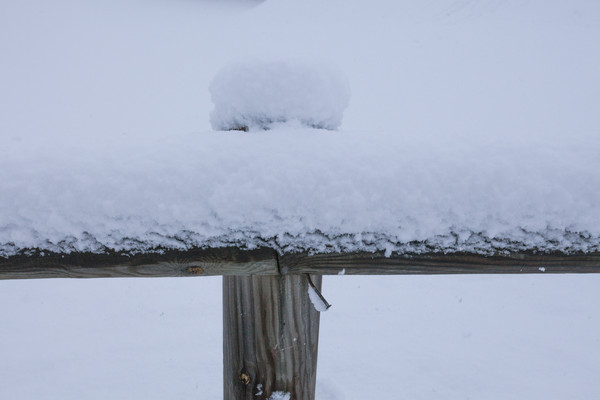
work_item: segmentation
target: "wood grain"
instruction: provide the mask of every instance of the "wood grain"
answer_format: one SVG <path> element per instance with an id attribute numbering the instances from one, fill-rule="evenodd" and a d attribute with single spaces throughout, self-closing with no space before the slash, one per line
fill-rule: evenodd
<path id="1" fill-rule="evenodd" d="M 74 278 L 142 277 L 178 277 L 224 275 L 275 275 L 279 273 L 277 264 L 276 253 L 270 249 L 242 250 L 235 248 L 218 248 L 216 249 L 194 249 L 186 251 L 170 251 L 132 255 L 117 253 L 108 254 L 76 253 L 67 254 L 45 253 L 15 256 L 7 259 L 0 258 L 0 279 Z"/>
<path id="2" fill-rule="evenodd" d="M 555 253 L 551 254 L 516 253 L 512 254 L 488 256 L 464 253 L 452 254 L 435 253 L 414 255 L 394 254 L 387 258 L 383 253 L 348 253 L 316 254 L 298 253 L 278 255 L 274 249 L 243 250 L 236 248 L 215 248 L 211 249 L 193 249 L 185 251 L 168 251 L 130 255 L 119 253 L 104 254 L 82 253 L 61 254 L 36 251 L 7 258 L 0 258 L 0 279 L 76 278 L 137 277 L 177 277 L 227 275 L 282 275 L 297 274 L 330 275 L 339 273 L 373 275 L 404 274 L 510 274 L 533 273 L 600 273 L 600 253 L 574 254 Z"/>
<path id="3" fill-rule="evenodd" d="M 314 400 L 315 393 L 319 322 L 319 314 L 310 302 L 307 291 L 308 285 L 306 275 L 290 275 L 286 276 L 229 276 L 223 278 L 224 364 L 224 400 L 264 400 L 269 398 L 274 391 L 289 392 L 293 400 Z M 321 277 L 313 277 L 314 282 L 320 289 Z"/>
<path id="4" fill-rule="evenodd" d="M 394 255 L 387 257 L 382 253 L 337 253 L 312 255 L 304 254 L 288 254 L 279 257 L 280 267 L 282 274 L 301 274 L 305 273 L 327 275 L 337 274 L 372 275 L 380 275 L 403 274 L 409 275 L 422 274 L 511 274 L 534 273 L 600 273 L 600 253 L 567 255 L 563 254 L 530 254 L 524 253 L 490 256 L 467 254 L 446 254 Z"/>

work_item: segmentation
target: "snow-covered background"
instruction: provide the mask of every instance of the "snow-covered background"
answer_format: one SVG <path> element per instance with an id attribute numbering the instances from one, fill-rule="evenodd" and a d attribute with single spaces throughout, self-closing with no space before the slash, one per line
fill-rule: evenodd
<path id="1" fill-rule="evenodd" d="M 323 293 L 333 305 L 321 318 L 316 400 L 412 399 L 419 400 L 479 399 L 484 400 L 524 399 L 529 400 L 587 400 L 600 398 L 600 275 L 563 275 L 497 276 L 417 276 L 391 277 L 325 276 Z M 221 278 L 203 278 L 0 281 L 0 398 L 21 400 L 190 399 L 215 400 L 222 398 Z"/>
<path id="2" fill-rule="evenodd" d="M 403 243 L 418 239 L 439 250 L 463 249 L 487 252 L 509 247 L 597 251 L 600 240 L 600 5 L 597 1 L 450 0 L 361 2 L 300 0 L 230 3 L 183 0 L 0 1 L 0 256 L 31 245 L 61 250 L 132 247 L 126 237 L 180 248 L 192 244 L 268 244 L 280 249 L 315 248 L 404 250 Z M 322 316 L 318 391 L 320 400 L 398 398 L 425 399 L 592 399 L 600 397 L 600 306 L 599 276 L 327 277 L 324 294 L 335 307 Z M 221 303 L 219 278 L 204 279 L 0 281 L 0 399 L 221 398 Z M 267 132 L 229 133 L 211 132 L 209 83 L 226 65 L 267 60 L 333 65 L 346 75 L 353 93 L 339 132 L 284 128 Z"/>

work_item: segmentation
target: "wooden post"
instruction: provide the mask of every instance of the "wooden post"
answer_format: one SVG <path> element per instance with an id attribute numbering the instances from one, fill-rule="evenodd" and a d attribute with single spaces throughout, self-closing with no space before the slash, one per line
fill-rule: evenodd
<path id="1" fill-rule="evenodd" d="M 308 294 L 308 284 L 306 275 L 284 275 L 280 276 L 223 276 L 224 370 L 224 400 L 266 400 L 275 392 L 290 393 L 290 400 L 314 400 L 315 396 L 319 322 L 319 314 L 310 302 Z M 317 287 L 321 287 L 321 276 L 316 276 L 312 278 Z"/>

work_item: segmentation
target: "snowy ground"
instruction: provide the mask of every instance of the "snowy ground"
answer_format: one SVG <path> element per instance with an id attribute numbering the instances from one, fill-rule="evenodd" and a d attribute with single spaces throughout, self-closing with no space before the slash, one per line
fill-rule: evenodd
<path id="1" fill-rule="evenodd" d="M 600 276 L 562 275 L 515 276 L 325 277 L 324 293 L 334 307 L 321 315 L 317 400 L 410 399 L 481 399 L 490 400 L 513 399 L 540 400 L 554 399 L 587 400 L 600 398 Z M 220 399 L 222 391 L 221 278 L 173 279 L 145 279 L 0 281 L 0 398 L 25 400 L 138 399 Z"/>

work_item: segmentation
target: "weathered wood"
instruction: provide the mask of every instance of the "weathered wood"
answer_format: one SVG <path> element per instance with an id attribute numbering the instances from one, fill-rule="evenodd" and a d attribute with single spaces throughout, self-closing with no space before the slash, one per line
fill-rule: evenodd
<path id="1" fill-rule="evenodd" d="M 223 278 L 224 368 L 224 400 L 266 400 L 276 391 L 289 392 L 293 400 L 314 400 L 315 392 L 319 322 L 319 314 L 310 302 L 308 294 L 308 281 L 305 275 L 269 276 L 228 276 Z M 320 289 L 321 277 L 313 277 L 314 282 Z"/>
<path id="2" fill-rule="evenodd" d="M 82 253 L 60 254 L 43 252 L 0 259 L 0 279 L 74 278 L 142 277 L 178 277 L 224 275 L 275 275 L 279 273 L 277 263 L 276 254 L 272 249 L 242 250 L 235 248 L 218 248 L 216 249 L 194 249 L 186 251 L 169 251 L 131 255 L 119 253 L 105 254 Z"/>
<path id="3" fill-rule="evenodd" d="M 524 253 L 507 255 L 488 256 L 468 254 L 447 254 L 395 255 L 387 257 L 382 253 L 345 253 L 341 254 L 286 254 L 279 257 L 280 266 L 282 274 L 311 274 L 330 275 L 334 274 L 375 275 L 404 274 L 410 275 L 419 274 L 511 274 L 534 273 L 600 273 L 600 253 L 586 254 L 528 254 Z"/>
<path id="4" fill-rule="evenodd" d="M 379 253 L 287 254 L 279 256 L 280 268 L 278 272 L 276 251 L 271 249 L 245 250 L 234 248 L 217 248 L 213 249 L 193 249 L 185 251 L 165 251 L 130 255 L 122 253 L 101 254 L 85 253 L 58 254 L 38 251 L 0 259 L 0 279 L 71 278 L 138 277 L 173 277 L 227 275 L 247 275 L 310 274 L 323 275 L 343 273 L 350 274 L 381 275 L 394 274 L 509 274 L 532 273 L 600 273 L 600 253 L 576 254 L 543 254 L 523 253 L 489 256 L 470 254 L 451 254 L 435 253 L 415 255 L 400 255 L 394 254 L 389 257 Z"/>

